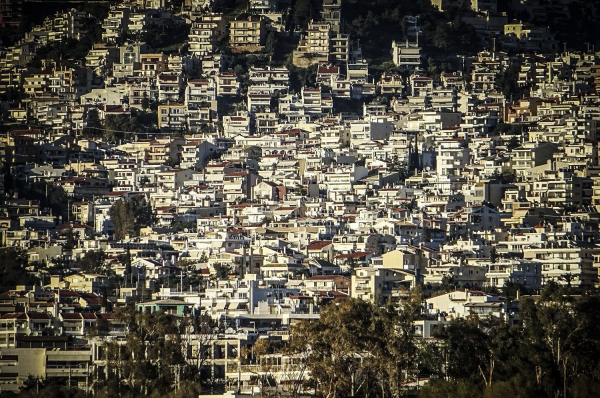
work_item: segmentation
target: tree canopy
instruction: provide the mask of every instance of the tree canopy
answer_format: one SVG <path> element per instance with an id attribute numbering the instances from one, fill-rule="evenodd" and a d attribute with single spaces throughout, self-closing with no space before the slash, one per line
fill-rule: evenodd
<path id="1" fill-rule="evenodd" d="M 18 248 L 10 247 L 8 248 L 0 248 L 0 293 L 13 289 L 18 285 L 31 285 L 37 283 L 38 279 L 25 270 L 28 265 L 27 252 Z"/>
<path id="2" fill-rule="evenodd" d="M 420 291 L 415 291 L 410 298 L 402 302 L 399 309 L 390 303 L 383 307 L 361 300 L 351 299 L 335 302 L 324 309 L 318 321 L 301 323 L 292 329 L 290 351 L 297 354 L 305 353 L 306 364 L 311 376 L 309 382 L 316 387 L 318 394 L 323 397 L 368 396 L 370 391 L 376 391 L 383 395 L 400 396 L 411 376 L 408 370 L 412 368 L 416 347 L 412 330 L 412 322 L 421 304 Z"/>
<path id="3" fill-rule="evenodd" d="M 80 259 L 78 263 L 79 267 L 83 272 L 100 273 L 104 271 L 104 263 L 106 259 L 106 255 L 104 251 L 100 250 L 91 250 L 86 252 L 84 256 Z"/>
<path id="4" fill-rule="evenodd" d="M 144 197 L 137 196 L 130 199 L 118 201 L 113 204 L 109 211 L 109 215 L 113 223 L 115 231 L 114 235 L 116 239 L 121 239 L 128 235 L 139 235 L 140 228 L 149 226 L 153 223 L 154 217 L 151 206 Z"/>

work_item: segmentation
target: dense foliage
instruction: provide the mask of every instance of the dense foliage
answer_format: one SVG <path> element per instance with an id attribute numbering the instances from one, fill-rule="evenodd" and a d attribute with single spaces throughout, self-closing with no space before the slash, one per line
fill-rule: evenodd
<path id="1" fill-rule="evenodd" d="M 290 350 L 298 354 L 304 353 L 306 364 L 311 376 L 305 383 L 316 388 L 318 396 L 327 397 L 405 396 L 434 397 L 498 397 L 502 396 L 527 397 L 587 397 L 591 391 L 600 391 L 600 298 L 594 295 L 572 296 L 567 289 L 550 284 L 537 299 L 528 297 L 520 301 L 520 325 L 511 326 L 503 320 L 474 317 L 454 320 L 438 328 L 434 340 L 424 340 L 414 337 L 412 321 L 419 318 L 420 295 L 415 293 L 397 309 L 392 306 L 379 307 L 359 300 L 348 300 L 326 307 L 318 322 L 300 324 L 293 328 Z M 423 387 L 416 391 L 416 379 L 434 377 Z"/>
<path id="2" fill-rule="evenodd" d="M 129 332 L 125 341 L 107 341 L 103 355 L 106 360 L 106 371 L 95 373 L 89 383 L 89 395 L 83 390 L 68 387 L 64 380 L 58 379 L 48 381 L 31 378 L 19 394 L 0 392 L 0 396 L 7 398 L 14 396 L 44 398 L 75 398 L 87 396 L 104 397 L 143 397 L 196 398 L 198 394 L 211 385 L 209 374 L 201 374 L 207 357 L 205 352 L 190 349 L 190 336 L 195 333 L 197 340 L 206 346 L 215 336 L 214 332 L 216 325 L 207 314 L 186 314 L 180 317 L 159 312 L 150 314 L 136 311 L 133 305 L 117 309 L 114 314 L 115 321 L 126 326 Z M 108 324 L 100 321 L 86 331 L 87 337 L 103 338 L 108 332 Z"/>
<path id="3" fill-rule="evenodd" d="M 409 371 L 415 367 L 416 344 L 412 330 L 412 322 L 421 304 L 420 291 L 415 291 L 411 297 L 402 303 L 399 311 L 391 303 L 382 307 L 360 300 L 347 300 L 332 304 L 325 309 L 318 322 L 306 322 L 292 328 L 290 352 L 303 356 L 311 376 L 309 383 L 315 387 L 320 397 L 362 396 L 400 396 L 407 387 Z"/>
<path id="4" fill-rule="evenodd" d="M 110 208 L 109 213 L 115 229 L 114 235 L 116 239 L 122 239 L 127 235 L 138 235 L 141 228 L 151 225 L 153 221 L 153 215 L 151 206 L 144 197 L 133 197 L 132 199 L 117 202 Z"/>
<path id="5" fill-rule="evenodd" d="M 27 252 L 18 248 L 12 247 L 7 248 L 0 248 L 0 292 L 5 292 L 14 288 L 18 285 L 31 285 L 39 282 L 36 278 L 26 271 L 28 264 Z"/>

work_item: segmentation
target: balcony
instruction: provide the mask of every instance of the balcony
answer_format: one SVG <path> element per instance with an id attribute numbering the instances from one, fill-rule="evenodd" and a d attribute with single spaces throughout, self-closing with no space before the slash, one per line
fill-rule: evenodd
<path id="1" fill-rule="evenodd" d="M 83 377 L 89 376 L 93 373 L 87 366 L 81 365 L 73 367 L 69 367 L 61 365 L 46 365 L 46 377 Z"/>

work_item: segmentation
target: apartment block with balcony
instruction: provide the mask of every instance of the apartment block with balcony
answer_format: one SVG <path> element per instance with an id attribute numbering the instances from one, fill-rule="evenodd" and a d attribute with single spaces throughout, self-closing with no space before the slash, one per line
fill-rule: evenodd
<path id="1" fill-rule="evenodd" d="M 128 81 L 127 89 L 129 96 L 129 106 L 133 108 L 142 109 L 146 102 L 144 101 L 150 101 L 149 103 L 158 100 L 158 88 L 155 79 L 145 78 L 147 79 L 135 78 Z"/>
<path id="2" fill-rule="evenodd" d="M 261 135 L 271 135 L 276 133 L 278 127 L 279 121 L 275 112 L 256 112 L 254 115 L 255 126 L 255 130 L 256 134 Z"/>
<path id="3" fill-rule="evenodd" d="M 556 241 L 546 241 L 538 248 L 532 247 L 523 249 L 523 258 L 526 260 L 535 261 L 541 263 L 542 282 L 543 286 L 551 281 L 563 285 L 577 286 L 581 287 L 588 286 L 594 286 L 598 281 L 598 271 L 594 266 L 594 259 L 599 253 L 599 249 L 592 244 L 588 244 L 585 242 L 575 242 L 568 240 L 560 240 Z"/>
<path id="4" fill-rule="evenodd" d="M 202 14 L 202 16 L 192 23 L 188 40 L 189 40 L 189 49 L 190 53 L 198 56 L 202 56 L 211 54 L 215 51 L 220 40 L 221 40 L 225 37 L 227 30 L 227 24 L 222 14 L 212 13 Z"/>
<path id="5" fill-rule="evenodd" d="M 235 50 L 236 48 L 241 49 L 243 48 L 247 50 L 256 51 L 260 49 L 265 43 L 267 32 L 266 22 L 262 17 L 250 16 L 252 17 L 230 21 L 230 45 Z"/>
<path id="6" fill-rule="evenodd" d="M 85 59 L 85 63 L 87 67 L 92 68 L 93 71 L 100 76 L 103 76 L 106 71 L 112 69 L 113 63 L 117 61 L 119 57 L 119 51 L 117 47 L 104 43 L 95 43 L 88 53 Z"/>
<path id="7" fill-rule="evenodd" d="M 140 69 L 135 71 L 135 75 L 140 77 L 153 78 L 168 70 L 168 56 L 162 53 L 148 53 L 144 54 L 140 54 Z"/>
<path id="8" fill-rule="evenodd" d="M 348 34 L 334 33 L 330 39 L 330 48 L 329 61 L 335 64 L 340 65 L 344 65 L 350 61 L 350 37 Z M 334 32 L 336 31 L 332 29 Z"/>
<path id="9" fill-rule="evenodd" d="M 588 205 L 592 203 L 592 189 L 593 183 L 592 179 L 578 176 L 572 171 L 563 168 L 555 171 L 549 170 L 532 183 L 532 189 L 527 194 L 526 198 L 531 201 L 557 208 L 564 206 L 575 206 Z"/>
<path id="10" fill-rule="evenodd" d="M 306 32 L 300 42 L 297 49 L 293 54 L 294 60 L 294 64 L 299 65 L 308 66 L 312 64 L 319 64 L 328 63 L 330 58 L 330 39 L 332 35 L 331 29 L 329 23 L 325 21 L 311 21 L 308 25 Z"/>
<path id="11" fill-rule="evenodd" d="M 367 267 L 359 267 L 351 277 L 351 297 L 373 302 L 378 298 L 382 301 L 378 304 L 385 303 L 388 298 L 393 297 L 398 298 L 403 290 L 408 289 L 415 284 L 414 273 L 406 270 L 396 269 L 386 269 Z"/>
<path id="12" fill-rule="evenodd" d="M 183 104 L 175 103 L 169 104 L 159 105 L 158 110 L 158 124 L 159 128 L 163 129 L 172 130 L 178 130 L 180 131 L 188 129 L 187 120 L 187 106 Z"/>
<path id="13" fill-rule="evenodd" d="M 233 71 L 229 70 L 230 71 L 226 71 L 218 73 L 216 77 L 217 91 L 217 96 L 226 95 L 237 95 L 240 88 L 240 84 L 237 79 L 237 75 Z"/>
<path id="14" fill-rule="evenodd" d="M 553 34 L 548 27 L 538 26 L 525 23 L 515 23 L 511 24 L 506 24 L 504 27 L 505 40 L 514 46 L 525 50 L 534 51 L 554 51 L 558 50 L 558 42 Z"/>
<path id="15" fill-rule="evenodd" d="M 402 95 L 404 88 L 404 81 L 401 75 L 384 72 L 377 84 L 377 88 L 379 93 L 383 95 Z"/>
<path id="16" fill-rule="evenodd" d="M 21 0 L 0 0 L 0 28 L 5 29 L 11 28 L 16 29 L 20 28 L 23 23 L 22 7 L 23 1 Z"/>
<path id="17" fill-rule="evenodd" d="M 469 164 L 470 156 L 470 150 L 464 141 L 447 140 L 445 141 L 441 141 L 436 160 L 436 168 L 439 176 L 458 176 L 463 168 Z"/>
<path id="18" fill-rule="evenodd" d="M 514 150 L 514 154 L 512 164 L 513 171 L 518 175 L 524 176 L 529 168 L 530 169 L 545 164 L 553 158 L 554 153 L 558 153 L 558 145 L 551 143 L 539 143 L 529 142 Z"/>
<path id="19" fill-rule="evenodd" d="M 159 102 L 167 102 L 171 101 L 176 102 L 180 100 L 182 92 L 183 83 L 182 76 L 179 74 L 171 72 L 162 72 L 158 77 L 158 98 Z"/>
<path id="20" fill-rule="evenodd" d="M 254 94 L 270 94 L 277 92 L 284 94 L 289 91 L 289 72 L 287 68 L 279 68 L 268 66 L 264 67 L 251 67 L 249 71 L 249 76 L 251 84 L 248 90 L 249 93 Z"/>
<path id="21" fill-rule="evenodd" d="M 123 33 L 127 31 L 129 20 L 130 9 L 125 7 L 113 7 L 109 12 L 109 13 L 102 23 L 102 39 L 106 42 L 116 42 Z"/>
<path id="22" fill-rule="evenodd" d="M 421 48 L 418 44 L 414 43 L 404 42 L 400 42 L 392 41 L 392 59 L 395 65 L 402 69 L 407 69 L 411 70 L 420 67 L 421 63 Z"/>

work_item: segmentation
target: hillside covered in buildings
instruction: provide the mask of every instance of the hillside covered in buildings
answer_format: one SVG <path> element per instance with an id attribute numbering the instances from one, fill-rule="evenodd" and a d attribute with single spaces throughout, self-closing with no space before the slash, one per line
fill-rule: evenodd
<path id="1" fill-rule="evenodd" d="M 598 147 L 600 136 L 600 35 L 597 31 L 600 0 L 137 0 L 92 2 L 0 0 L 0 398 L 160 398 L 249 397 L 338 398 L 594 397 L 600 389 L 600 169 Z"/>

